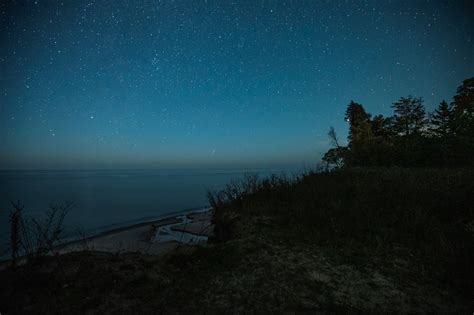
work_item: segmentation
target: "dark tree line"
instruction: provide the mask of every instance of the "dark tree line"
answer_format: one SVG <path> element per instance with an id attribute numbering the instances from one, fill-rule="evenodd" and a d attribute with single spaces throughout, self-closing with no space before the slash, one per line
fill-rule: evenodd
<path id="1" fill-rule="evenodd" d="M 386 118 L 382 115 L 373 116 L 365 110 L 362 104 L 351 101 L 346 110 L 345 119 L 349 123 L 348 146 L 342 146 L 336 141 L 334 147 L 324 154 L 323 161 L 332 167 L 371 166 L 459 166 L 474 165 L 474 77 L 464 80 L 450 104 L 443 100 L 431 114 L 426 113 L 422 97 L 405 96 L 392 104 L 394 115 Z M 329 134 L 332 140 L 338 140 L 332 127 Z"/>

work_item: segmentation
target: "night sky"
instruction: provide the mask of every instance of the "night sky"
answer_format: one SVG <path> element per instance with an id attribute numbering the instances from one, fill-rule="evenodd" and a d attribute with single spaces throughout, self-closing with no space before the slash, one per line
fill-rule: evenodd
<path id="1" fill-rule="evenodd" d="M 474 75 L 474 6 L 468 1 L 241 1 L 68 1 L 39 1 L 1 4 L 0 93 L 0 169 L 237 167 L 313 166 L 329 146 L 327 131 L 333 125 L 342 139 L 348 134 L 343 112 L 351 99 L 361 102 L 370 113 L 391 114 L 391 103 L 408 94 L 424 97 L 429 112 L 443 99 L 450 101 L 461 81 Z"/>

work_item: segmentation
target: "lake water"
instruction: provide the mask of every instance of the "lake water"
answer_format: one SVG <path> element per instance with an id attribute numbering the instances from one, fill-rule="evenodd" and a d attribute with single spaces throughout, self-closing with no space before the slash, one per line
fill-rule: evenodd
<path id="1" fill-rule="evenodd" d="M 209 190 L 221 189 L 230 179 L 240 178 L 246 173 L 256 173 L 261 177 L 276 173 L 295 174 L 295 169 L 233 170 L 126 170 L 62 171 L 0 171 L 0 257 L 7 253 L 9 236 L 9 214 L 12 208 L 11 201 L 19 201 L 24 207 L 24 213 L 36 217 L 44 215 L 51 203 L 73 202 L 74 206 L 69 212 L 65 220 L 65 228 L 67 236 L 77 235 L 79 230 L 91 234 L 116 227 L 162 216 L 166 214 L 209 205 L 205 194 Z"/>

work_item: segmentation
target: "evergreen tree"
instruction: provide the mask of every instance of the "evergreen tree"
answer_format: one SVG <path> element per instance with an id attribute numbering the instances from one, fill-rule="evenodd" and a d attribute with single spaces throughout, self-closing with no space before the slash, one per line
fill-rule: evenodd
<path id="1" fill-rule="evenodd" d="M 455 158 L 458 164 L 467 164 L 474 165 L 474 158 L 473 160 L 474 152 L 474 77 L 463 81 L 463 84 L 457 89 L 457 93 L 454 97 L 453 110 L 454 108 L 454 129 L 456 137 L 455 138 Z"/>
<path id="2" fill-rule="evenodd" d="M 439 105 L 432 115 L 431 120 L 431 132 L 437 137 L 445 138 L 453 135 L 454 119 L 454 112 L 453 107 L 443 100 Z"/>
<path id="3" fill-rule="evenodd" d="M 456 127 L 456 132 L 463 136 L 467 136 L 469 137 L 474 136 L 474 77 L 462 81 L 464 83 L 457 89 L 457 93 L 454 97 L 454 111 Z"/>
<path id="4" fill-rule="evenodd" d="M 371 116 L 362 105 L 352 101 L 348 105 L 345 115 L 345 120 L 349 123 L 348 146 L 344 147 L 340 146 L 333 127 L 329 133 L 335 147 L 331 149 L 323 156 L 323 160 L 332 168 L 360 166 L 429 166 L 474 165 L 474 77 L 463 81 L 463 85 L 458 88 L 452 104 L 442 101 L 430 117 L 430 122 L 428 126 L 422 97 L 405 96 L 393 103 L 394 116 L 386 118 L 381 115 Z"/>
<path id="5" fill-rule="evenodd" d="M 371 125 L 372 133 L 374 137 L 378 137 L 387 138 L 392 135 L 392 131 L 393 119 L 390 117 L 387 118 L 382 115 L 375 115 L 371 121 Z"/>
<path id="6" fill-rule="evenodd" d="M 348 106 L 346 111 L 345 118 L 349 124 L 348 147 L 349 150 L 346 159 L 346 164 L 354 166 L 359 165 L 364 165 L 368 162 L 369 155 L 368 145 L 372 136 L 372 131 L 370 119 L 371 115 L 367 113 L 362 105 L 355 102 L 351 101 Z"/>
<path id="7" fill-rule="evenodd" d="M 425 110 L 423 104 L 423 100 L 421 97 L 417 97 L 407 96 L 408 97 L 403 97 L 392 105 L 395 115 L 394 115 L 396 131 L 401 135 L 409 136 L 416 134 L 420 134 L 424 127 L 426 122 L 425 115 Z"/>
<path id="8" fill-rule="evenodd" d="M 345 119 L 349 124 L 349 133 L 348 137 L 349 143 L 349 147 L 353 146 L 355 141 L 356 142 L 371 135 L 370 120 L 370 114 L 366 112 L 364 108 L 361 104 L 351 101 L 347 108 L 345 115 Z"/>

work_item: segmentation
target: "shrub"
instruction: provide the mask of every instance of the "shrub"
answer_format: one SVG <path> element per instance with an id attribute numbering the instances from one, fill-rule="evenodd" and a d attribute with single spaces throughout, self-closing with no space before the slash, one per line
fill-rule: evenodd
<path id="1" fill-rule="evenodd" d="M 62 236 L 64 219 L 68 212 L 72 207 L 72 203 L 58 204 L 52 204 L 45 216 L 39 219 L 23 215 L 23 207 L 19 203 L 12 203 L 13 209 L 11 216 L 11 240 L 12 262 L 15 266 L 21 249 L 22 254 L 26 256 L 28 262 L 34 262 L 51 251 Z"/>

